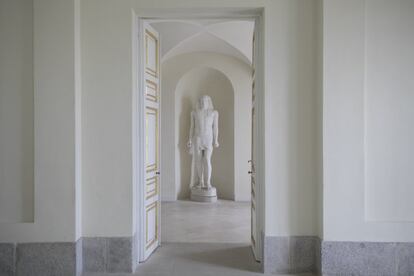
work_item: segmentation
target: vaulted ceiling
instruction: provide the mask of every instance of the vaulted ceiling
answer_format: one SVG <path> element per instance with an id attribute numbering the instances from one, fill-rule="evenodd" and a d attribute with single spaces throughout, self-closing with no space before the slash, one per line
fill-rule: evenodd
<path id="1" fill-rule="evenodd" d="M 167 20 L 159 21 L 160 20 L 150 23 L 160 33 L 161 47 L 161 51 L 162 61 L 181 54 L 195 52 L 214 52 L 235 57 L 248 64 L 251 64 L 252 58 L 252 41 L 254 25 L 253 21 L 208 20 Z"/>

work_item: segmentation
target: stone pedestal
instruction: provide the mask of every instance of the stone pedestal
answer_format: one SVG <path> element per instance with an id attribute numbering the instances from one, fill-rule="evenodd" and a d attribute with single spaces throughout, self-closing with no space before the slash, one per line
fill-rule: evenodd
<path id="1" fill-rule="evenodd" d="M 217 192 L 215 187 L 211 187 L 210 189 L 198 187 L 192 187 L 191 189 L 191 193 L 190 198 L 192 201 L 203 202 L 216 202 L 217 200 Z"/>

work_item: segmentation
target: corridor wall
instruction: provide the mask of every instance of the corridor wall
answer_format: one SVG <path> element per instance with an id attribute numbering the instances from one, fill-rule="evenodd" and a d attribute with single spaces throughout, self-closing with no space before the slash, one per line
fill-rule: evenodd
<path id="1" fill-rule="evenodd" d="M 33 55 L 33 1 L 0 1 L 0 38 L 1 42 L 0 53 L 0 174 L 0 223 L 12 223 L 33 222 L 34 216 L 34 118 Z"/>

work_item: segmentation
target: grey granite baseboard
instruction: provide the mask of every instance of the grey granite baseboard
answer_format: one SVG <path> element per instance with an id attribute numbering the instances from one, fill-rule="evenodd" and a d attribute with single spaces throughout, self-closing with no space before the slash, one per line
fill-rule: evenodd
<path id="1" fill-rule="evenodd" d="M 0 243 L 0 276 L 17 276 L 34 275 L 51 276 L 60 275 L 64 276 L 68 275 L 72 276 L 75 275 L 80 276 L 82 272 L 82 265 L 78 256 L 82 256 L 81 251 L 80 240 L 76 243 L 67 242 L 39 243 Z"/>
<path id="2" fill-rule="evenodd" d="M 87 237 L 82 239 L 82 255 L 83 271 L 85 272 L 120 273 L 118 272 L 131 273 L 134 271 L 136 262 L 135 261 L 133 238 L 129 237 Z"/>
<path id="3" fill-rule="evenodd" d="M 32 243 L 0 243 L 0 276 L 22 276 L 31 275 L 54 276 L 58 275 L 63 276 L 80 276 L 84 272 L 125 273 L 133 273 L 138 263 L 133 237 L 109 237 L 107 238 L 82 238 L 75 242 Z"/>
<path id="4" fill-rule="evenodd" d="M 81 276 L 83 272 L 83 256 L 82 251 L 83 253 L 83 241 L 81 237 L 76 243 L 76 276 Z"/>
<path id="5" fill-rule="evenodd" d="M 13 276 L 15 272 L 15 244 L 11 243 L 0 243 L 0 276 Z"/>
<path id="6" fill-rule="evenodd" d="M 292 237 L 264 237 L 263 268 L 265 273 L 291 273 L 314 272 L 327 276 L 340 275 L 388 275 L 403 276 L 414 275 L 414 243 L 359 242 L 322 241 L 318 237 L 310 236 L 294 236 Z M 0 243 L 0 276 L 11 276 L 40 275 L 44 276 L 61 275 L 79 275 L 83 272 L 129 273 L 134 272 L 137 261 L 134 238 L 128 237 L 111 237 L 109 238 L 81 238 L 78 242 L 34 243 Z"/>
<path id="7" fill-rule="evenodd" d="M 16 254 L 15 271 L 17 276 L 31 276 L 35 275 L 50 276 L 60 275 L 63 276 L 71 276 L 76 275 L 76 243 L 67 242 L 57 242 L 55 243 L 20 243 L 16 245 Z"/>
<path id="8" fill-rule="evenodd" d="M 322 241 L 322 274 L 327 276 L 336 275 L 390 275 L 403 276 L 414 275 L 414 243 L 399 243 L 377 242 L 349 242 L 327 241 Z"/>
<path id="9" fill-rule="evenodd" d="M 320 252 L 320 238 L 313 236 L 291 236 L 289 237 L 264 237 L 263 264 L 263 269 L 265 273 L 294 273 L 313 272 L 317 272 Z"/>
<path id="10" fill-rule="evenodd" d="M 132 250 L 132 261 L 133 267 L 132 265 L 133 272 L 135 272 L 139 264 L 138 248 L 137 247 L 139 239 L 138 234 L 138 232 L 137 232 L 133 235 Z"/>

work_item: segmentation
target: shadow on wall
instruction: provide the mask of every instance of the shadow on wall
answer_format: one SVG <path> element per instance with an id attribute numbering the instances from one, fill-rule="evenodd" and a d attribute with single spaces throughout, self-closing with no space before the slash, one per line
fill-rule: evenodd
<path id="1" fill-rule="evenodd" d="M 176 152 L 178 163 L 176 168 L 178 189 L 178 199 L 184 199 L 189 198 L 189 186 L 191 174 L 191 164 L 192 156 L 188 153 L 187 144 L 189 136 L 190 120 L 190 116 L 191 112 L 194 108 L 199 97 L 203 95 L 208 95 L 212 98 L 214 107 L 219 113 L 219 139 L 220 147 L 214 149 L 212 159 L 212 185 L 217 188 L 219 198 L 234 200 L 235 187 L 234 178 L 234 93 L 232 84 L 226 76 L 221 72 L 215 69 L 207 67 L 196 68 L 185 74 L 178 83 L 175 92 L 176 118 L 176 125 L 175 129 L 177 145 Z"/>
<path id="2" fill-rule="evenodd" d="M 189 135 L 190 115 L 193 108 L 193 103 L 191 97 L 188 95 L 184 95 L 179 99 L 175 99 L 181 101 L 181 108 L 179 111 L 179 125 L 178 130 L 188 130 L 188 132 L 182 131 L 182 133 L 178 132 L 179 134 L 178 145 L 177 145 L 179 152 L 179 164 L 177 164 L 180 171 L 179 174 L 179 189 L 178 198 L 181 199 L 189 198 L 189 189 L 185 188 L 186 184 L 189 188 L 191 172 L 192 157 L 189 153 L 187 146 L 188 139 Z M 191 91 L 187 91 L 187 93 L 191 93 Z"/>

